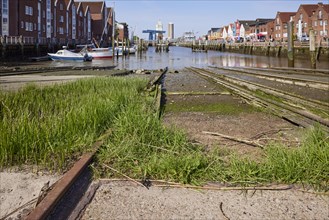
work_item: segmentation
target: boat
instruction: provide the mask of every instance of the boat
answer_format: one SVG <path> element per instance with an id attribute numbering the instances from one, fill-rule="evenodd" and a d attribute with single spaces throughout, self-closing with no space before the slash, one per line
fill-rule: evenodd
<path id="1" fill-rule="evenodd" d="M 103 59 L 112 58 L 113 56 L 113 50 L 112 52 L 111 48 L 100 48 L 92 47 L 88 47 L 86 51 L 86 53 L 94 59 Z"/>
<path id="2" fill-rule="evenodd" d="M 65 47 L 61 50 L 59 50 L 55 53 L 48 53 L 48 56 L 54 61 L 91 61 L 92 59 L 92 57 L 86 53 L 82 51 L 78 52 L 79 53 L 72 52 L 68 50 Z"/>

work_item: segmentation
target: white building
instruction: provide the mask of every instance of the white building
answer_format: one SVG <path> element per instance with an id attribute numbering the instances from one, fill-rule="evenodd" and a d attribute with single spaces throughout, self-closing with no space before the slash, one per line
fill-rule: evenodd
<path id="1" fill-rule="evenodd" d="M 174 25 L 171 21 L 168 25 L 168 40 L 170 40 L 174 39 Z"/>
<path id="2" fill-rule="evenodd" d="M 159 20 L 156 25 L 156 30 L 159 31 L 163 31 L 163 26 L 161 21 Z M 158 34 L 157 32 L 156 37 L 156 39 L 162 38 L 162 34 Z"/>

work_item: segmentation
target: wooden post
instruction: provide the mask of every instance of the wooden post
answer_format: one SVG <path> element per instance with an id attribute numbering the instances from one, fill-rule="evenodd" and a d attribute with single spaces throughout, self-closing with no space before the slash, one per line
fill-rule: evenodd
<path id="1" fill-rule="evenodd" d="M 294 67 L 294 48 L 293 35 L 294 23 L 295 22 L 291 21 L 289 22 L 288 23 L 288 53 L 287 51 L 288 59 L 288 67 Z"/>
<path id="2" fill-rule="evenodd" d="M 128 39 L 126 39 L 128 51 L 128 57 L 130 54 L 130 40 Z"/>
<path id="3" fill-rule="evenodd" d="M 114 60 L 115 54 L 115 40 L 113 36 L 112 39 L 112 56 Z"/>
<path id="4" fill-rule="evenodd" d="M 21 54 L 22 59 L 24 56 L 24 46 L 23 37 L 21 34 L 19 37 L 19 41 L 18 41 L 20 46 Z"/>
<path id="5" fill-rule="evenodd" d="M 0 40 L 2 45 L 2 52 L 1 56 L 2 54 L 2 59 L 5 59 L 6 57 L 6 48 L 7 46 L 6 45 L 7 41 L 6 36 L 2 37 L 4 36 L 0 36 Z"/>
<path id="6" fill-rule="evenodd" d="M 309 43 L 310 49 L 309 47 L 310 52 L 311 62 L 311 68 L 315 69 L 316 67 L 316 54 L 315 37 L 314 30 L 310 30 L 309 35 Z"/>

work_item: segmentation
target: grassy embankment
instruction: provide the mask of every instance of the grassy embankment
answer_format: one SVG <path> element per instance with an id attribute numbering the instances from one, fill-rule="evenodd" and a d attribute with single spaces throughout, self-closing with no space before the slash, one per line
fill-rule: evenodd
<path id="1" fill-rule="evenodd" d="M 46 166 L 53 170 L 64 168 L 68 160 L 74 159 L 75 155 L 87 150 L 93 141 L 108 128 L 112 129 L 113 133 L 98 152 L 97 159 L 96 174 L 105 177 L 112 177 L 118 174 L 106 168 L 103 164 L 110 166 L 133 178 L 140 179 L 144 178 L 159 179 L 184 183 L 197 184 L 208 181 L 215 181 L 246 185 L 264 183 L 297 183 L 310 184 L 328 192 L 329 174 L 329 140 L 318 128 L 311 129 L 305 137 L 305 142 L 298 148 L 289 148 L 285 146 L 267 146 L 264 151 L 264 158 L 259 162 L 249 161 L 219 150 L 206 151 L 204 147 L 192 144 L 187 140 L 187 136 L 181 131 L 164 127 L 159 119 L 155 109 L 153 96 L 140 92 L 146 84 L 145 80 L 112 78 L 99 78 L 97 79 L 86 79 L 64 85 L 49 87 L 43 89 L 29 87 L 17 93 L 1 93 L 0 160 L 2 167 L 20 164 L 38 164 Z M 223 156 L 231 158 L 223 160 Z"/>

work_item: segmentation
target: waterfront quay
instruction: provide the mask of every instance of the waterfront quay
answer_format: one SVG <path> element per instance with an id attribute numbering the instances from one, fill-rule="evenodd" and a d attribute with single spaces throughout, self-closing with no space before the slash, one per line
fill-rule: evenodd
<path id="1" fill-rule="evenodd" d="M 221 41 L 195 41 L 193 42 L 185 42 L 179 43 L 180 46 L 187 47 L 191 48 L 193 52 L 207 52 L 208 50 L 212 50 L 224 52 L 231 52 L 244 54 L 255 55 L 259 55 L 275 57 L 288 57 L 288 42 L 255 42 L 233 43 L 228 43 Z M 309 42 L 302 42 L 296 41 L 293 45 L 296 58 L 301 58 L 310 57 L 310 46 Z M 316 55 L 318 60 L 325 60 L 329 59 L 329 49 L 328 42 L 323 42 L 316 44 Z"/>

